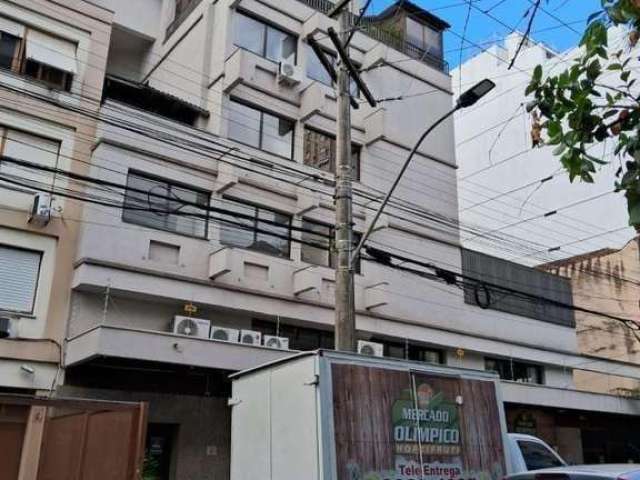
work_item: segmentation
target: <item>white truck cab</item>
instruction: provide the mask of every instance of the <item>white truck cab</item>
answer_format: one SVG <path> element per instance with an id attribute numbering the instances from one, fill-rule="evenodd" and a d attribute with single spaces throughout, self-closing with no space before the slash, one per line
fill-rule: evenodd
<path id="1" fill-rule="evenodd" d="M 519 473 L 546 468 L 561 467 L 567 465 L 565 461 L 547 444 L 542 440 L 536 437 L 530 435 L 514 433 L 508 433 L 507 448 L 509 455 L 512 474 Z"/>

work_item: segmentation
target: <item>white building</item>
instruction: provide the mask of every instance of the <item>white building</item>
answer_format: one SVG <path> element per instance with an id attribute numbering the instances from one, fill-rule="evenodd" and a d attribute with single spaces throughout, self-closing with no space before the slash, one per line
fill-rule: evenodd
<path id="1" fill-rule="evenodd" d="M 97 3 L 115 12 L 100 118 L 86 177 L 78 180 L 88 197 L 77 223 L 81 228 L 73 265 L 63 381 L 58 394 L 150 402 L 148 445 L 163 478 L 227 478 L 229 466 L 228 373 L 289 355 L 291 351 L 333 347 L 334 291 L 333 256 L 329 247 L 333 221 L 333 175 L 336 96 L 306 40 L 311 33 L 334 56 L 326 31 L 337 23 L 324 14 L 332 4 L 322 0 L 135 0 L 101 0 Z M 640 410 L 638 401 L 573 389 L 573 369 L 640 378 L 640 367 L 610 360 L 587 359 L 578 354 L 572 314 L 497 298 L 489 310 L 478 307 L 473 292 L 389 268 L 363 259 L 355 282 L 358 338 L 381 344 L 384 355 L 501 372 L 510 426 L 537 431 L 578 462 L 595 447 L 582 434 L 592 425 L 629 425 Z M 452 106 L 453 86 L 442 58 L 441 32 L 447 24 L 406 0 L 366 22 L 366 31 L 355 33 L 350 54 L 376 98 L 410 97 L 411 101 L 387 101 L 373 109 L 364 103 L 353 114 L 352 134 L 357 165 L 355 230 L 363 231 L 375 210 L 375 200 L 389 185 L 423 126 L 431 124 Z M 426 141 L 370 244 L 454 270 L 517 278 L 513 284 L 538 294 L 552 287 L 561 299 L 570 294 L 563 280 L 470 252 L 461 254 L 457 224 L 456 158 L 452 120 Z M 214 334 L 253 338 L 254 344 L 209 340 L 209 326 Z M 260 342 L 268 335 L 288 338 L 290 348 L 270 348 Z M 294 74 L 282 79 L 279 62 L 293 63 Z"/>
<path id="2" fill-rule="evenodd" d="M 562 169 L 558 158 L 552 155 L 553 147 L 532 148 L 531 134 L 532 118 L 526 111 L 525 89 L 537 64 L 543 65 L 545 74 L 565 70 L 578 53 L 578 49 L 558 53 L 543 45 L 527 40 L 512 69 L 507 70 L 520 42 L 521 35 L 514 32 L 501 44 L 496 44 L 466 61 L 452 73 L 454 89 L 462 88 L 484 78 L 493 78 L 498 85 L 493 95 L 472 108 L 458 113 L 455 118 L 457 159 L 459 163 L 458 186 L 461 224 L 468 231 L 461 234 L 463 244 L 467 247 L 530 265 L 572 256 L 607 247 L 621 247 L 634 236 L 633 228 L 625 228 L 628 224 L 626 202 L 622 194 L 613 193 L 615 176 L 621 162 L 613 154 L 614 146 L 610 143 L 590 149 L 590 153 L 609 162 L 597 175 L 595 184 L 586 184 L 577 180 L 572 184 Z M 615 29 L 610 32 L 609 46 L 612 52 L 626 46 L 626 35 Z M 612 71 L 607 78 L 615 87 L 618 76 Z"/>

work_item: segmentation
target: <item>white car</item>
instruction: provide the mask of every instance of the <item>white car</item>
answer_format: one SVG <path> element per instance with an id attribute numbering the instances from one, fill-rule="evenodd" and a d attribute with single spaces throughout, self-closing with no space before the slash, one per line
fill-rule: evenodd
<path id="1" fill-rule="evenodd" d="M 567 466 L 566 462 L 547 444 L 542 440 L 536 437 L 529 435 L 513 433 L 508 433 L 508 449 L 511 466 L 511 474 L 516 474 L 539 469 Z"/>
<path id="2" fill-rule="evenodd" d="M 565 467 L 559 467 L 529 472 L 523 472 L 506 477 L 506 480 L 640 480 L 640 465 L 636 464 L 600 464 L 598 465 L 589 465 Z"/>

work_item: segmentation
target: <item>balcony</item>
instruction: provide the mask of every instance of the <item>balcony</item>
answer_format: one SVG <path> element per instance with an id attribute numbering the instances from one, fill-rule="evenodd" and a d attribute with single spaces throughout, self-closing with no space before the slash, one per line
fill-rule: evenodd
<path id="1" fill-rule="evenodd" d="M 449 69 L 448 63 L 441 57 L 436 56 L 421 48 L 407 41 L 404 34 L 397 30 L 394 26 L 383 23 L 380 16 L 368 16 L 361 19 L 359 29 L 362 33 L 377 41 L 382 43 L 404 54 L 445 73 L 448 73 Z M 299 1 L 320 12 L 326 14 L 334 7 L 334 3 L 328 0 L 299 0 Z M 349 21 L 350 25 L 355 26 L 357 15 L 351 13 Z M 390 8 L 396 8 L 393 4 Z M 436 16 L 432 18 L 439 20 Z M 424 14 L 429 15 L 426 11 Z"/>
<path id="2" fill-rule="evenodd" d="M 254 367 L 261 364 L 282 359 L 297 352 L 281 350 L 258 346 L 197 338 L 163 332 L 118 326 L 97 326 L 70 339 L 67 345 L 66 366 L 78 365 L 97 357 L 107 357 L 167 363 L 225 370 L 236 371 Z"/>

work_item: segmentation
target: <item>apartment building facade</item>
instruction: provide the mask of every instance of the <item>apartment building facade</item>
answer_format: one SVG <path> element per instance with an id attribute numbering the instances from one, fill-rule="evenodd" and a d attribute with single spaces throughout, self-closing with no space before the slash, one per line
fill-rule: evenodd
<path id="1" fill-rule="evenodd" d="M 99 108 L 110 35 L 112 12 L 86 2 L 73 0 L 63 4 L 34 0 L 0 2 L 0 142 L 2 187 L 0 191 L 0 320 L 0 388 L 4 391 L 34 392 L 49 389 L 59 381 L 67 319 L 69 314 L 70 296 L 68 285 L 71 280 L 78 233 L 81 204 L 66 197 L 50 194 L 54 188 L 69 188 L 69 179 L 56 175 L 54 169 L 82 172 L 88 170 L 96 124 L 95 118 L 83 117 L 57 105 L 64 104 L 96 114 Z M 31 212 L 35 201 L 33 186 L 37 186 L 44 195 L 37 200 L 38 210 Z M 28 163 L 14 163 L 11 159 Z"/>
<path id="2" fill-rule="evenodd" d="M 310 33 L 335 60 L 327 29 L 338 24 L 326 15 L 331 3 L 315 0 L 124 1 L 100 0 L 95 3 L 114 13 L 97 127 L 90 149 L 90 165 L 70 188 L 82 188 L 83 209 L 76 216 L 79 233 L 74 249 L 63 372 L 56 395 L 149 402 L 148 467 L 159 478 L 228 478 L 230 440 L 229 373 L 289 355 L 294 351 L 333 347 L 334 257 L 332 252 L 336 101 L 331 82 L 307 42 Z M 528 309 L 519 303 L 479 301 L 475 292 L 389 268 L 371 260 L 360 259 L 356 281 L 357 337 L 388 356 L 498 371 L 502 377 L 510 427 L 534 429 L 579 461 L 583 449 L 579 416 L 612 416 L 630 424 L 640 408 L 635 400 L 574 390 L 573 373 L 578 368 L 640 379 L 640 367 L 603 359 L 582 366 L 573 319 L 564 312 Z M 443 58 L 442 32 L 447 23 L 405 0 L 366 20 L 353 37 L 350 53 L 380 105 L 372 109 L 352 90 L 359 107 L 353 111 L 352 139 L 355 164 L 355 231 L 362 232 L 419 132 L 451 108 L 454 89 Z M 461 252 L 457 219 L 456 159 L 452 121 L 446 123 L 426 142 L 371 241 L 372 246 L 428 261 L 455 271 L 504 278 L 526 288 L 527 274 L 497 259 Z M 567 281 L 536 272 L 536 293 L 560 290 L 567 299 Z M 569 409 L 578 420 L 556 419 Z"/>

